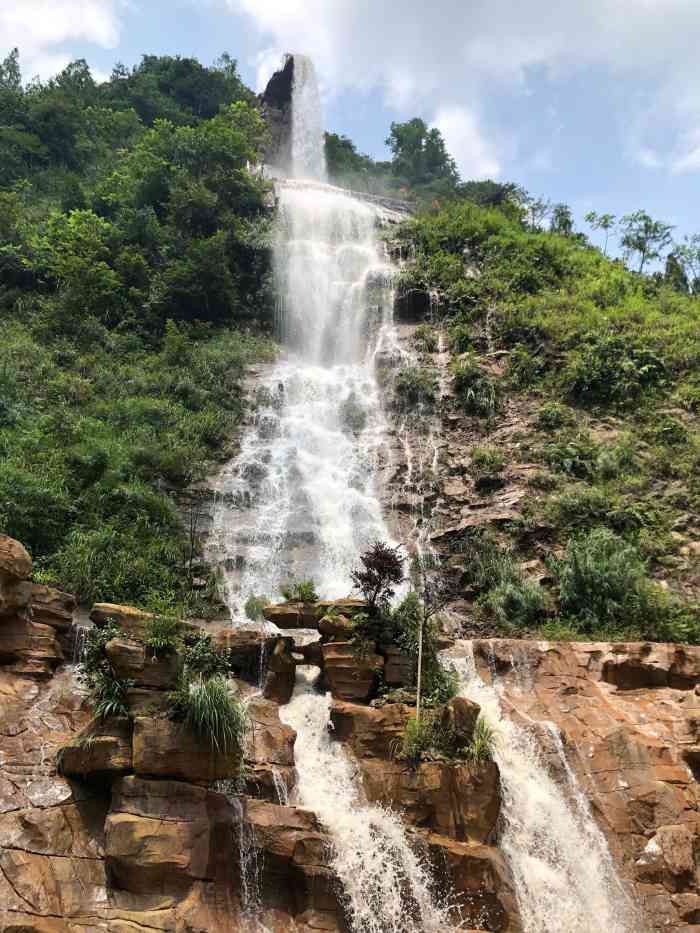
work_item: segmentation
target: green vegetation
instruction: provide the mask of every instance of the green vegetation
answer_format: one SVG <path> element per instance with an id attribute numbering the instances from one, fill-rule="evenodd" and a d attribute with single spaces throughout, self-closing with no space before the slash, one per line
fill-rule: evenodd
<path id="1" fill-rule="evenodd" d="M 313 580 L 309 579 L 305 580 L 290 582 L 281 587 L 281 592 L 284 599 L 289 602 L 315 603 L 320 599 L 315 588 L 315 584 Z"/>
<path id="2" fill-rule="evenodd" d="M 217 675 L 228 675 L 231 671 L 231 663 L 230 652 L 225 649 L 217 649 L 210 635 L 203 631 L 192 634 L 187 634 L 184 639 L 183 668 L 192 673 L 205 678 Z"/>
<path id="3" fill-rule="evenodd" d="M 198 535 L 187 533 L 174 502 L 223 450 L 242 413 L 240 382 L 247 363 L 273 355 L 270 339 L 251 333 L 250 321 L 266 326 L 271 319 L 268 246 L 271 211 L 265 206 L 266 183 L 246 168 L 255 164 L 266 131 L 249 92 L 239 80 L 234 62 L 225 57 L 209 69 L 190 59 L 148 56 L 133 71 L 117 68 L 108 82 L 95 83 L 85 62 L 74 62 L 52 80 L 23 85 L 15 51 L 0 66 L 0 440 L 0 529 L 23 542 L 31 551 L 40 578 L 78 594 L 85 601 L 101 599 L 147 605 L 158 596 L 203 613 L 202 599 L 190 589 Z"/>
<path id="4" fill-rule="evenodd" d="M 180 623 L 177 616 L 169 615 L 156 615 L 147 621 L 145 645 L 153 658 L 160 658 L 177 650 L 181 646 L 180 629 Z"/>
<path id="5" fill-rule="evenodd" d="M 134 685 L 132 680 L 120 678 L 113 669 L 105 650 L 108 642 L 123 635 L 122 631 L 114 624 L 108 623 L 99 627 L 95 626 L 89 630 L 85 642 L 83 657 L 79 669 L 79 678 L 90 691 L 90 701 L 96 718 L 103 719 L 114 716 L 128 716 L 127 691 Z"/>
<path id="6" fill-rule="evenodd" d="M 432 368 L 410 365 L 403 365 L 396 374 L 394 387 L 399 407 L 409 408 L 416 405 L 432 406 L 437 399 L 439 384 L 436 370 Z"/>
<path id="7" fill-rule="evenodd" d="M 228 756 L 236 756 L 242 760 L 246 736 L 249 728 L 248 714 L 244 705 L 231 691 L 225 677 L 219 674 L 208 677 L 191 676 L 186 669 L 181 676 L 177 689 L 170 695 L 173 706 L 172 715 L 175 720 L 183 722 L 193 733 L 209 744 L 213 751 Z"/>
<path id="8" fill-rule="evenodd" d="M 565 204 L 552 205 L 513 186 L 499 198 L 481 200 L 476 190 L 460 193 L 459 183 L 451 197 L 426 207 L 402 225 L 395 237 L 404 255 L 413 256 L 402 273 L 402 287 L 437 292 L 452 354 L 453 412 L 483 419 L 460 428 L 483 436 L 468 468 L 478 492 L 498 506 L 514 491 L 513 518 L 486 533 L 466 532 L 451 542 L 453 580 L 476 603 L 473 631 L 535 634 L 556 631 L 595 638 L 635 637 L 700 642 L 700 612 L 697 602 L 697 515 L 700 510 L 700 384 L 697 377 L 700 361 L 700 234 L 672 244 L 670 227 L 639 210 L 621 217 L 591 211 L 586 221 L 603 234 L 600 250 L 574 229 L 571 212 Z M 612 235 L 618 238 L 632 268 L 605 255 Z M 514 465 L 507 475 L 497 454 Z"/>
<path id="9" fill-rule="evenodd" d="M 435 328 L 428 324 L 422 324 L 417 326 L 413 334 L 413 345 L 419 352 L 428 354 L 437 352 L 439 347 L 438 336 Z"/>
<path id="10" fill-rule="evenodd" d="M 480 715 L 476 723 L 472 740 L 466 745 L 460 745 L 453 732 L 442 725 L 440 717 L 440 709 L 426 712 L 419 720 L 414 717 L 408 720 L 402 739 L 396 742 L 393 748 L 393 757 L 405 759 L 416 765 L 422 760 L 439 759 L 447 759 L 455 762 L 464 761 L 476 768 L 482 767 L 493 760 L 498 738 L 496 731 Z"/>

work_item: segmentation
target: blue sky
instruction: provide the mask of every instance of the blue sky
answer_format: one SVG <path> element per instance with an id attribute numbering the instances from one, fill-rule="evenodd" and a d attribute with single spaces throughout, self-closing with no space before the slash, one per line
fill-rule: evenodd
<path id="1" fill-rule="evenodd" d="M 7 49 L 19 45 L 25 77 L 51 74 L 72 58 L 85 57 L 98 75 L 107 75 L 117 60 L 134 65 L 143 53 L 194 55 L 207 64 L 225 50 L 237 58 L 244 78 L 255 88 L 267 78 L 284 51 L 303 51 L 314 57 L 321 80 L 328 129 L 348 134 L 362 150 L 381 158 L 389 123 L 419 115 L 441 128 L 465 178 L 489 176 L 519 182 L 532 192 L 571 204 L 578 219 L 590 208 L 622 214 L 640 207 L 677 227 L 676 237 L 700 230 L 700 0 L 505 0 L 370 0 L 0 0 L 0 34 Z"/>

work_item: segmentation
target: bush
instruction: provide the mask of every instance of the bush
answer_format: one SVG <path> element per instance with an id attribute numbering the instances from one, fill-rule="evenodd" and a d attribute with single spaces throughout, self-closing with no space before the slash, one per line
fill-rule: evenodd
<path id="1" fill-rule="evenodd" d="M 545 445 L 542 455 L 544 460 L 551 469 L 581 479 L 591 478 L 595 473 L 595 468 L 598 449 L 588 433 L 581 431 L 573 433 L 564 431 Z"/>
<path id="2" fill-rule="evenodd" d="M 476 490 L 481 493 L 487 493 L 503 485 L 503 479 L 501 475 L 506 462 L 505 456 L 498 448 L 488 447 L 477 447 L 472 449 L 470 453 L 471 459 L 470 470 L 474 478 Z"/>
<path id="3" fill-rule="evenodd" d="M 570 424 L 573 420 L 573 415 L 570 410 L 556 402 L 550 402 L 541 406 L 536 413 L 535 425 L 541 430 L 550 432 Z"/>
<path id="4" fill-rule="evenodd" d="M 501 405 L 501 391 L 495 379 L 481 367 L 473 354 L 466 354 L 453 362 L 451 369 L 455 392 L 459 402 L 466 413 L 489 418 L 493 417 Z"/>
<path id="5" fill-rule="evenodd" d="M 648 579 L 646 566 L 635 548 L 607 529 L 599 528 L 569 541 L 566 557 L 562 560 L 551 560 L 551 566 L 559 584 L 559 599 L 563 614 L 578 620 L 583 631 L 592 632 L 597 628 L 652 627 L 660 607 L 653 594 L 654 586 Z"/>
<path id="6" fill-rule="evenodd" d="M 352 571 L 351 576 L 355 588 L 361 592 L 367 603 L 369 617 L 388 611 L 396 587 L 404 581 L 403 560 L 398 548 L 394 548 L 383 542 L 377 542 L 360 555 L 361 567 Z"/>
<path id="7" fill-rule="evenodd" d="M 498 736 L 496 730 L 480 715 L 477 720 L 472 741 L 463 751 L 466 758 L 470 763 L 476 766 L 482 766 L 492 761 L 494 757 L 496 747 L 498 743 Z"/>
<path id="8" fill-rule="evenodd" d="M 430 354 L 437 352 L 439 348 L 439 343 L 437 334 L 434 328 L 428 324 L 422 324 L 415 328 L 413 336 L 413 346 L 420 352 Z"/>
<path id="9" fill-rule="evenodd" d="M 562 386 L 565 393 L 575 400 L 584 404 L 615 405 L 625 406 L 635 401 L 644 393 L 658 388 L 667 380 L 666 368 L 661 358 L 650 348 L 636 343 L 627 335 L 604 333 L 589 333 L 577 342 L 577 348 L 570 351 L 562 376 Z"/>
<path id="10" fill-rule="evenodd" d="M 541 586 L 537 582 L 524 578 L 509 580 L 498 583 L 495 588 L 490 591 L 484 602 L 497 621 L 504 626 L 515 626 L 519 628 L 536 627 L 542 620 L 545 613 L 545 602 Z"/>
<path id="11" fill-rule="evenodd" d="M 151 651 L 153 658 L 159 658 L 175 651 L 181 646 L 180 631 L 180 622 L 176 616 L 156 615 L 147 621 L 145 647 Z"/>
<path id="12" fill-rule="evenodd" d="M 281 587 L 281 592 L 284 599 L 289 602 L 296 602 L 313 603 L 318 601 L 319 597 L 316 591 L 314 580 L 305 580 L 287 583 Z"/>
<path id="13" fill-rule="evenodd" d="M 127 700 L 127 691 L 134 686 L 134 681 L 129 679 L 122 679 L 116 676 L 109 667 L 95 671 L 92 680 L 92 692 L 91 699 L 95 716 L 99 719 L 104 719 L 115 716 L 120 717 L 129 717 L 129 710 Z"/>
<path id="14" fill-rule="evenodd" d="M 439 384 L 437 374 L 434 369 L 408 365 L 404 365 L 399 369 L 394 383 L 396 395 L 400 405 L 405 406 L 418 405 L 416 404 L 432 405 L 438 396 Z"/>
<path id="15" fill-rule="evenodd" d="M 216 675 L 225 675 L 229 673 L 231 668 L 230 652 L 216 647 L 210 635 L 205 632 L 201 632 L 185 636 L 185 646 L 183 654 L 183 668 L 187 671 L 206 678 Z"/>
<path id="16" fill-rule="evenodd" d="M 242 759 L 246 736 L 249 728 L 248 714 L 243 703 L 231 694 L 226 679 L 219 674 L 206 678 L 199 676 L 192 678 L 185 672 L 181 677 L 177 689 L 171 696 L 173 707 L 172 714 L 173 718 L 184 723 L 193 733 L 207 743 L 214 751 L 227 756 L 236 756 Z"/>
<path id="17" fill-rule="evenodd" d="M 448 339 L 450 351 L 455 355 L 459 355 L 471 352 L 473 350 L 472 337 L 472 328 L 468 323 L 461 322 L 450 326 L 448 334 Z"/>

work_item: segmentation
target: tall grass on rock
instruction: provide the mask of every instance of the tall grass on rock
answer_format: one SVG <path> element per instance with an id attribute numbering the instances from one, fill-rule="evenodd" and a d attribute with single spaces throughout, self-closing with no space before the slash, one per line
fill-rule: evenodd
<path id="1" fill-rule="evenodd" d="M 249 726 L 248 715 L 244 705 L 231 691 L 225 677 L 219 674 L 206 678 L 199 676 L 191 677 L 184 671 L 176 689 L 171 696 L 173 704 L 173 717 L 180 721 L 214 751 L 223 755 L 242 757 Z"/>

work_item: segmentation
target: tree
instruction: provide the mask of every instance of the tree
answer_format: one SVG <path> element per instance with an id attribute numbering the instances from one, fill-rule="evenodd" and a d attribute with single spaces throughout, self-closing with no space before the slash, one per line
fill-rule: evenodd
<path id="1" fill-rule="evenodd" d="M 685 294 L 689 294 L 689 282 L 682 264 L 679 261 L 677 256 L 672 252 L 667 255 L 664 274 L 663 278 L 665 282 L 678 292 Z"/>
<path id="2" fill-rule="evenodd" d="M 429 129 L 424 121 L 418 117 L 404 123 L 392 122 L 389 135 L 385 142 L 392 152 L 392 171 L 394 175 L 413 185 L 427 184 L 438 180 L 445 180 L 454 185 L 458 183 L 459 177 L 455 161 L 448 153 L 441 133 L 437 128 Z"/>
<path id="3" fill-rule="evenodd" d="M 530 229 L 534 231 L 540 229 L 542 221 L 547 217 L 551 210 L 551 204 L 547 199 L 526 195 L 522 202 L 529 222 Z"/>
<path id="4" fill-rule="evenodd" d="M 433 554 L 427 553 L 415 557 L 412 563 L 411 575 L 414 588 L 419 601 L 418 655 L 416 685 L 416 721 L 420 722 L 421 690 L 422 686 L 424 640 L 430 623 L 436 621 L 439 614 L 454 596 L 453 588 L 446 577 L 441 571 L 439 560 Z"/>
<path id="5" fill-rule="evenodd" d="M 403 560 L 398 547 L 394 548 L 383 542 L 377 541 L 360 556 L 361 568 L 352 571 L 351 575 L 355 588 L 361 592 L 367 602 L 369 615 L 374 615 L 386 611 L 395 592 L 395 588 L 403 581 Z"/>
<path id="6" fill-rule="evenodd" d="M 607 254 L 607 249 L 610 232 L 615 227 L 616 215 L 609 213 L 598 214 L 594 211 L 590 211 L 584 215 L 585 221 L 594 229 L 602 229 L 605 234 L 604 248 L 603 252 L 605 257 Z"/>
<path id="7" fill-rule="evenodd" d="M 570 207 L 564 203 L 558 203 L 553 206 L 551 215 L 550 228 L 551 232 L 564 236 L 571 236 L 573 232 L 574 226 L 573 216 Z"/>
<path id="8" fill-rule="evenodd" d="M 694 295 L 700 294 L 700 233 L 685 237 L 683 243 L 674 243 L 673 248 L 673 253 L 677 262 L 681 266 L 687 282 Z"/>
<path id="9" fill-rule="evenodd" d="M 638 272 L 642 273 L 646 263 L 661 258 L 661 251 L 670 244 L 673 227 L 655 220 L 643 210 L 638 210 L 622 217 L 620 225 L 622 232 L 621 243 L 628 258 L 635 253 L 639 255 L 639 265 Z"/>

